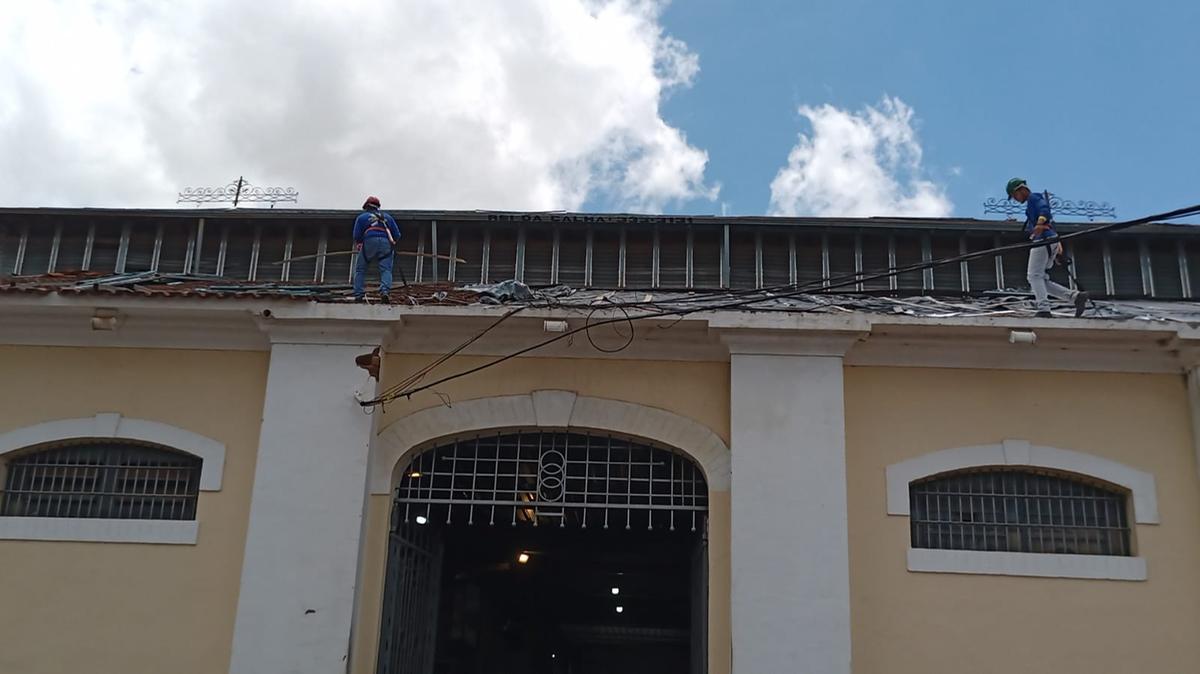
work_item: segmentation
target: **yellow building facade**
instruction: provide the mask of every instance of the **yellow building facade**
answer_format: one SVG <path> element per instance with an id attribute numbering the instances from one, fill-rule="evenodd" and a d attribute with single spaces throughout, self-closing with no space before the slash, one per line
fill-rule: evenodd
<path id="1" fill-rule="evenodd" d="M 598 663 L 592 647 L 634 653 L 626 671 L 702 671 L 710 674 L 972 672 L 1193 672 L 1200 657 L 1200 509 L 1198 336 L 1187 323 L 1004 316 L 914 316 L 859 310 L 803 314 L 723 310 L 639 321 L 629 347 L 609 354 L 581 339 L 563 340 L 500 364 L 493 361 L 587 319 L 579 310 L 533 306 L 507 319 L 419 380 L 423 383 L 481 368 L 414 394 L 371 404 L 510 310 L 493 305 L 354 305 L 262 297 L 133 296 L 84 289 L 78 293 L 0 293 L 0 483 L 6 490 L 0 516 L 0 672 L 343 672 L 452 671 L 444 653 L 495 637 L 535 639 L 528 628 L 490 635 L 482 593 L 507 591 L 460 583 L 469 555 L 511 549 L 533 557 L 488 567 L 491 579 L 549 568 L 560 534 L 608 564 L 601 540 L 616 541 L 612 554 L 635 566 L 664 555 L 646 597 L 676 597 L 679 611 L 640 605 L 635 581 L 596 601 L 623 614 L 590 631 L 570 624 L 528 671 L 559 672 L 571 656 Z M 167 451 L 192 461 L 191 512 L 185 517 L 63 516 L 45 504 L 68 503 L 92 463 L 54 464 L 44 452 L 125 445 Z M 526 507 L 483 493 L 481 461 L 500 476 L 504 443 L 522 437 L 606 442 L 607 464 L 586 448 L 585 490 L 602 474 L 606 487 L 572 502 L 549 478 L 576 469 L 569 459 L 556 469 L 540 447 Z M 644 502 L 607 486 L 616 479 L 633 485 L 635 449 L 651 459 Z M 411 556 L 436 530 L 438 554 L 416 577 Z M 640 518 L 645 532 L 607 532 L 608 516 Z M 377 380 L 355 362 L 377 347 L 381 355 Z M 441 493 L 428 465 L 454 469 Z M 574 556 L 580 584 L 602 581 Z M 625 470 L 611 459 L 613 438 L 624 448 Z M 139 498 L 167 493 L 143 481 Z M 443 587 L 441 595 L 421 595 L 421 583 Z M 511 470 L 522 476 L 520 446 Z"/>
<path id="2" fill-rule="evenodd" d="M 1161 372 L 1161 363 L 1132 348 L 1119 369 L 1155 371 L 1107 371 L 1099 360 L 1089 371 L 982 367 L 855 364 L 855 348 L 868 349 L 872 333 L 797 328 L 795 336 L 770 327 L 771 349 L 832 348 L 810 340 L 833 334 L 846 355 L 815 357 L 835 364 L 844 386 L 830 394 L 843 401 L 846 568 L 847 669 L 856 672 L 976 671 L 1185 672 L 1200 658 L 1193 635 L 1200 620 L 1200 491 L 1191 425 L 1195 406 L 1183 372 Z M 224 446 L 220 489 L 198 493 L 198 535 L 187 543 L 87 540 L 92 534 L 6 530 L 0 549 L 4 564 L 3 671 L 151 671 L 170 666 L 196 672 L 229 672 L 247 558 L 247 533 L 255 498 L 256 471 L 273 470 L 258 457 L 276 343 L 260 350 L 232 344 L 210 349 L 123 345 L 145 340 L 133 326 L 159 312 L 144 302 L 130 309 L 127 335 L 118 330 L 110 345 L 4 346 L 0 354 L 5 380 L 1 434 L 10 439 L 49 423 L 117 415 L 194 433 Z M 1144 578 L 1071 578 L 1071 569 L 1032 574 L 991 569 L 933 572 L 909 569 L 909 518 L 888 512 L 888 468 L 938 451 L 1002 444 L 1007 440 L 1055 448 L 1152 476 L 1154 521 L 1134 524 L 1135 557 L 1144 561 Z M 357 413 L 373 459 L 365 468 L 364 517 L 357 547 L 343 551 L 356 567 L 343 654 L 351 672 L 376 672 L 391 496 L 370 483 L 394 480 L 394 471 L 411 453 L 394 430 L 425 413 L 445 411 L 438 423 L 425 419 L 419 448 L 441 425 L 489 423 L 488 401 L 531 401 L 541 392 L 620 407 L 605 425 L 629 424 L 625 433 L 644 437 L 655 432 L 630 415 L 652 410 L 711 433 L 710 443 L 731 456 L 707 456 L 705 466 L 740 466 L 732 423 L 731 381 L 738 361 L 664 359 L 660 357 L 600 359 L 578 347 L 565 347 L 554 357 L 521 358 L 438 389 L 451 403 L 430 394 L 396 402 L 372 417 Z M 709 475 L 708 672 L 761 671 L 738 647 L 737 486 Z M 363 322 L 385 331 L 398 349 L 404 345 L 403 309 L 353 308 L 337 325 Z M 384 354 L 383 386 L 424 365 L 431 356 L 390 350 Z M 756 334 L 754 327 L 720 328 L 725 337 L 692 346 L 702 353 Z M 802 556 L 790 558 L 782 585 L 810 573 L 809 561 Z M 783 426 L 810 414 L 775 398 Z M 486 355 L 456 357 L 445 365 L 451 372 L 478 364 Z M 349 385 L 363 378 L 351 359 L 341 362 Z M 261 327 L 246 318 L 248 333 L 227 340 L 262 339 Z M 746 356 L 770 361 L 811 358 L 790 353 Z M 293 561 L 284 555 L 268 562 L 282 576 Z M 803 519 L 813 513 L 787 512 L 776 526 Z M 322 385 L 300 372 L 297 386 L 314 389 Z M 515 410 L 509 428 L 532 425 Z M 457 408 L 481 418 L 454 420 Z M 299 547 L 320 546 L 318 531 Z M 351 405 L 352 385 L 337 393 Z M 342 355 L 364 349 L 339 346 Z"/>

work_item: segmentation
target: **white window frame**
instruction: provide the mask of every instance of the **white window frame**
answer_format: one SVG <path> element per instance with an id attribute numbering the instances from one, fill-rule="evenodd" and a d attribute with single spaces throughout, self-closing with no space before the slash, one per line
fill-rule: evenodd
<path id="1" fill-rule="evenodd" d="M 7 454 L 43 445 L 78 439 L 110 439 L 149 442 L 198 457 L 202 460 L 198 489 L 202 491 L 221 491 L 226 451 L 225 444 L 182 428 L 159 422 L 124 417 L 118 413 L 100 413 L 93 417 L 53 420 L 0 434 L 0 470 Z M 199 520 L 139 520 L 88 518 L 20 517 L 0 517 L 0 540 L 31 540 L 167 544 L 197 544 Z"/>
<path id="2" fill-rule="evenodd" d="M 1009 439 L 997 444 L 954 448 L 929 453 L 888 466 L 886 470 L 887 496 L 887 514 L 893 516 L 910 516 L 910 485 L 917 480 L 969 468 L 999 467 L 1047 469 L 1098 479 L 1127 489 L 1131 496 L 1131 520 L 1137 524 L 1155 525 L 1159 523 L 1155 476 L 1117 462 L 1081 452 L 1031 444 L 1023 440 Z M 922 572 L 1143 581 L 1147 576 L 1146 560 L 1142 557 L 927 549 L 910 547 L 907 552 L 908 571 Z"/>

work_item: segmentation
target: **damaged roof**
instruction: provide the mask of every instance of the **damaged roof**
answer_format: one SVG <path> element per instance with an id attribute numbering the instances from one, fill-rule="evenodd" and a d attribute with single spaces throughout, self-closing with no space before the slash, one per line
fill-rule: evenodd
<path id="1" fill-rule="evenodd" d="M 580 312 L 607 311 L 656 312 L 668 317 L 682 312 L 735 311 L 836 314 L 857 312 L 881 315 L 902 315 L 923 318 L 1032 317 L 1034 312 L 1030 294 L 1017 290 L 990 291 L 974 297 L 899 296 L 878 294 L 795 293 L 787 291 L 672 291 L 582 290 L 563 285 L 538 289 L 510 279 L 501 283 L 466 285 L 443 283 L 398 284 L 390 294 L 391 304 L 403 306 L 438 306 L 505 305 L 563 309 Z M 349 284 L 294 283 L 277 281 L 255 282 L 209 276 L 144 272 L 114 275 L 95 272 L 72 272 L 0 279 L 0 295 L 118 296 L 160 298 L 262 299 L 328 303 L 353 303 L 352 290 Z M 1095 301 L 1086 313 L 1087 318 L 1181 324 L 1200 326 L 1200 303 L 1141 300 Z M 1055 316 L 1073 317 L 1073 307 L 1063 302 L 1054 311 Z"/>
<path id="2" fill-rule="evenodd" d="M 272 281 L 252 281 L 201 275 L 143 272 L 120 274 L 97 272 L 66 272 L 23 277 L 0 278 L 0 294 L 116 295 L 167 298 L 276 299 L 301 301 L 352 302 L 352 288 L 350 284 L 295 283 Z M 391 294 L 395 301 L 410 304 L 471 304 L 478 300 L 478 293 L 461 290 L 447 282 L 396 287 Z"/>

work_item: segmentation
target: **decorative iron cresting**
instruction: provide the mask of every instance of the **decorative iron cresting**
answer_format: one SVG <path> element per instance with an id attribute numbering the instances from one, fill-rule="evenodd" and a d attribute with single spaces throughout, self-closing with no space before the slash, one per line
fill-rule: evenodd
<path id="1" fill-rule="evenodd" d="M 1099 218 L 1116 219 L 1116 209 L 1110 203 L 1087 200 L 1065 200 L 1052 193 L 1049 193 L 1051 209 L 1056 216 L 1065 216 L 1082 217 L 1092 220 Z M 985 214 L 998 214 L 1008 216 L 1016 216 L 1024 213 L 1025 204 L 1012 200 L 997 198 L 988 198 L 983 205 Z"/>
<path id="2" fill-rule="evenodd" d="M 211 203 L 231 203 L 235 208 L 241 203 L 270 203 L 272 208 L 277 203 L 285 202 L 294 203 L 298 202 L 298 191 L 291 187 L 261 187 L 253 185 L 240 177 L 226 185 L 218 187 L 188 187 L 179 193 L 177 203 L 193 203 L 197 205 Z"/>

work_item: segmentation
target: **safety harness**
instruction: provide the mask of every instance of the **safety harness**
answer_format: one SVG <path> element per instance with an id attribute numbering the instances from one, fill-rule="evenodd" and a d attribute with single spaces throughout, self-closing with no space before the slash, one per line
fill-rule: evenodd
<path id="1" fill-rule="evenodd" d="M 395 247 L 396 243 L 390 227 L 388 227 L 386 219 L 380 213 L 376 212 L 371 214 L 371 224 L 366 228 L 365 232 L 378 231 L 383 231 L 386 235 L 392 247 Z"/>

